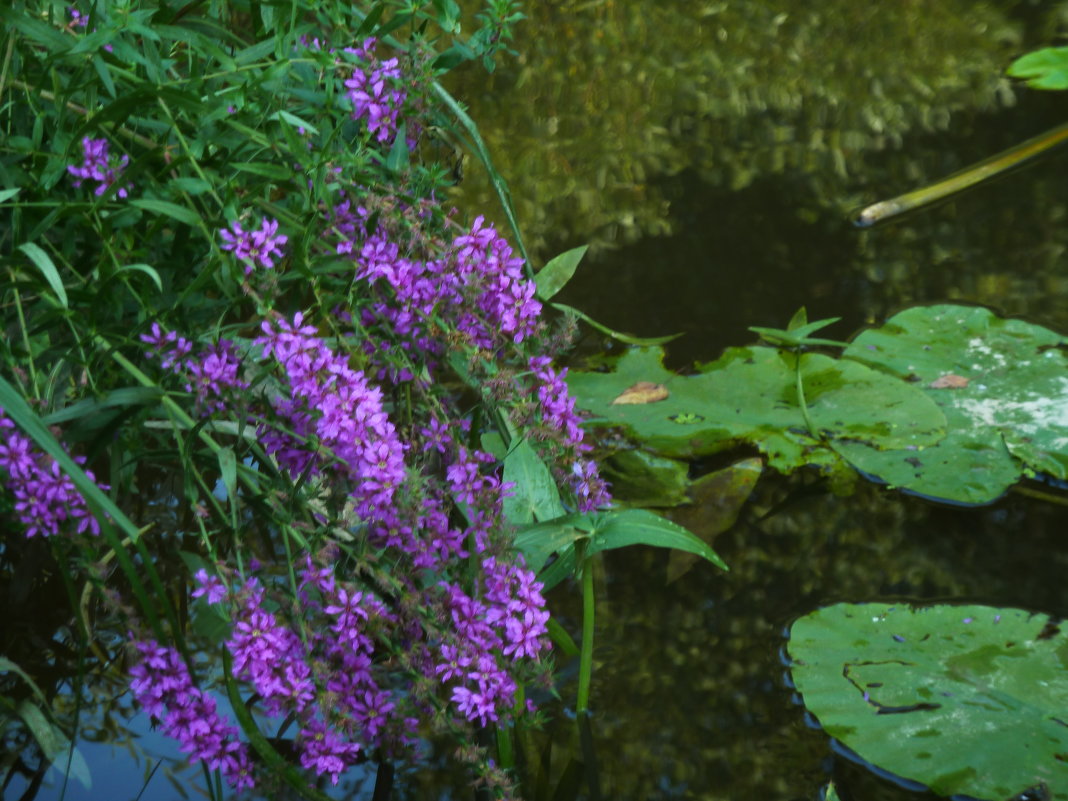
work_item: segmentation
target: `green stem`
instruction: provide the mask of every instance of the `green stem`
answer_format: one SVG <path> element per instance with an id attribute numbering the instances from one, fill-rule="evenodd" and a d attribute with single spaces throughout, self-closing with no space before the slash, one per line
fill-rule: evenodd
<path id="1" fill-rule="evenodd" d="M 795 354 L 795 366 L 796 388 L 798 403 L 803 419 L 809 432 L 812 437 L 818 440 L 822 439 L 811 418 L 809 412 L 804 392 L 801 368 L 801 354 L 799 350 Z"/>
<path id="2" fill-rule="evenodd" d="M 588 714 L 589 699 L 592 676 L 593 642 L 595 615 L 595 601 L 593 581 L 592 558 L 587 558 L 583 560 L 582 579 L 583 604 L 582 633 L 580 656 L 579 681 L 576 712 L 580 715 Z"/>

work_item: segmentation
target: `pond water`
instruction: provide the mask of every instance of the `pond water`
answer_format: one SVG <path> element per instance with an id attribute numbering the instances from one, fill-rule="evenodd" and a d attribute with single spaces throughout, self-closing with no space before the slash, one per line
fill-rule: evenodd
<path id="1" fill-rule="evenodd" d="M 1064 97 L 1013 89 L 999 76 L 1013 55 L 1049 40 L 1059 23 L 1056 14 L 1025 2 L 875 4 L 795 2 L 624 3 L 596 1 L 534 4 L 515 44 L 521 57 L 500 67 L 490 82 L 472 71 L 452 87 L 470 108 L 510 186 L 535 263 L 587 241 L 595 245 L 561 299 L 615 329 L 648 336 L 684 332 L 667 350 L 673 367 L 716 358 L 725 346 L 752 343 L 748 325 L 784 326 L 798 306 L 807 306 L 810 318 L 843 317 L 826 335 L 841 339 L 909 304 L 950 300 L 983 303 L 1065 332 L 1068 328 L 1068 155 L 1062 154 L 895 225 L 861 232 L 847 222 L 853 208 L 928 182 L 1063 121 Z M 664 553 L 645 548 L 608 553 L 598 567 L 597 633 L 592 726 L 602 798 L 811 800 L 830 775 L 851 771 L 820 733 L 807 727 L 782 678 L 783 629 L 794 617 L 836 600 L 965 599 L 1068 615 L 1067 508 L 1014 495 L 983 509 L 947 508 L 862 483 L 842 498 L 816 475 L 763 478 L 737 524 L 712 543 L 731 572 L 700 565 L 669 584 Z M 202 796 L 204 776 L 184 766 L 171 744 L 151 733 L 141 715 L 115 743 L 79 743 L 95 782 L 91 791 L 50 778 L 35 791 L 16 780 L 3 797 L 161 799 Z M 398 780 L 397 798 L 467 798 L 470 794 L 443 768 Z M 454 200 L 465 214 L 501 218 L 475 164 Z M 567 760 L 573 684 L 565 684 L 546 738 L 555 739 L 554 772 Z M 567 628 L 578 634 L 578 589 L 564 584 L 550 597 Z M 620 346 L 587 332 L 576 357 Z M 888 798 L 893 786 L 879 783 L 854 792 L 857 799 Z M 334 796 L 370 798 L 361 776 Z M 145 787 L 156 761 L 135 755 L 123 737 L 165 761 Z M 684 511 L 686 524 L 700 529 L 702 510 Z"/>
<path id="2" fill-rule="evenodd" d="M 612 328 L 644 336 L 684 333 L 667 347 L 669 364 L 678 368 L 714 359 L 728 346 L 753 343 L 748 325 L 783 326 L 802 305 L 810 318 L 843 317 L 822 335 L 843 339 L 911 304 L 949 301 L 985 304 L 1061 331 L 1068 330 L 1068 272 L 1065 267 L 1068 154 L 1064 152 L 949 202 L 884 227 L 860 232 L 848 220 L 858 207 L 930 182 L 1063 122 L 1064 98 L 1005 86 L 997 73 L 1054 23 L 1031 3 L 916 5 L 858 9 L 839 3 L 704 3 L 694 19 L 674 5 L 666 11 L 609 3 L 553 3 L 553 10 L 538 11 L 519 42 L 520 66 L 503 69 L 471 109 L 512 188 L 521 223 L 539 262 L 580 243 L 594 246 L 560 299 Z M 1068 614 L 1063 543 L 1068 509 L 1013 495 L 982 509 L 949 508 L 863 484 L 843 498 L 812 474 L 788 479 L 764 477 L 736 525 L 712 543 L 732 571 L 700 566 L 669 584 L 666 553 L 638 548 L 607 553 L 599 578 L 593 726 L 602 797 L 622 799 L 811 799 L 832 774 L 858 799 L 917 798 L 835 756 L 826 737 L 808 727 L 782 679 L 783 630 L 793 619 L 827 602 L 889 599 L 957 599 Z M 782 38 L 808 36 L 811 25 L 825 33 L 819 66 L 798 60 Z M 461 190 L 465 208 L 488 208 L 492 198 L 476 174 Z M 945 12 L 971 31 L 943 30 L 937 47 L 924 15 Z M 931 78 L 950 40 L 962 48 L 951 58 L 961 80 Z M 576 359 L 622 346 L 590 331 Z M 725 102 L 697 101 L 676 85 L 701 83 Z M 963 76 L 987 58 L 1002 62 L 986 79 Z M 559 607 L 577 604 L 576 586 L 555 592 Z M 714 64 L 728 76 L 685 75 L 685 70 Z M 903 53 L 907 36 L 938 54 Z M 698 508 L 678 516 L 695 531 L 701 528 Z M 746 19 L 747 28 L 720 27 L 717 18 Z M 752 80 L 730 66 L 732 56 L 759 76 Z M 783 18 L 776 29 L 769 35 L 758 24 Z M 892 108 L 872 107 L 874 91 Z M 630 99 L 625 110 L 602 98 Z M 854 71 L 852 83 L 831 71 Z"/>

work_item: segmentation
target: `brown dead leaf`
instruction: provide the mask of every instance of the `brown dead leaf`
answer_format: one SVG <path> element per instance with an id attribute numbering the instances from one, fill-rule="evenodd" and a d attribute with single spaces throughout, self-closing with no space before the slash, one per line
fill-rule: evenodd
<path id="1" fill-rule="evenodd" d="M 932 389 L 957 389 L 966 388 L 969 383 L 969 379 L 955 374 L 949 373 L 941 376 L 932 382 L 927 386 Z"/>
<path id="2" fill-rule="evenodd" d="M 612 401 L 611 405 L 620 405 L 629 404 L 633 405 L 653 403 L 667 399 L 670 393 L 664 385 L 645 381 L 640 381 L 630 387 Z"/>

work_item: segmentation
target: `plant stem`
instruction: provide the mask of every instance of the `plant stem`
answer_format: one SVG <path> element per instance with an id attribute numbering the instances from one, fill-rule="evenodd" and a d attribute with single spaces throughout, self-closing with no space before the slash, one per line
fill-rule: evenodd
<path id="1" fill-rule="evenodd" d="M 595 600 L 593 582 L 592 559 L 587 557 L 583 562 L 582 575 L 583 609 L 578 693 L 576 710 L 578 715 L 588 714 L 588 710 L 592 671 L 593 640 L 595 616 Z"/>

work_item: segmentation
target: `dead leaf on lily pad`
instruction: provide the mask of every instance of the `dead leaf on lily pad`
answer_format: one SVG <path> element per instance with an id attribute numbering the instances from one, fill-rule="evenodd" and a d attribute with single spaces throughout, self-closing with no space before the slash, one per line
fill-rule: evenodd
<path id="1" fill-rule="evenodd" d="M 629 387 L 612 401 L 610 405 L 636 405 L 653 403 L 667 399 L 670 393 L 663 384 L 645 381 L 640 381 Z"/>
<path id="2" fill-rule="evenodd" d="M 927 388 L 936 389 L 959 389 L 966 388 L 969 383 L 969 379 L 952 373 L 948 373 L 940 376 L 929 384 Z"/>

